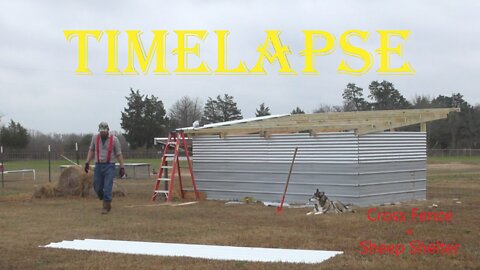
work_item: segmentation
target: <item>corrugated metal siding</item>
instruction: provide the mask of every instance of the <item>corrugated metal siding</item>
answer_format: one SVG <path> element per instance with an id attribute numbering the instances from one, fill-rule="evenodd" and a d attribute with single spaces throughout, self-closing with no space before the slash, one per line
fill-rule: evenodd
<path id="1" fill-rule="evenodd" d="M 359 198 L 358 203 L 364 205 L 402 201 L 426 199 L 426 132 L 384 132 L 382 133 L 368 134 L 359 137 L 359 175 L 358 179 L 359 187 Z"/>
<path id="2" fill-rule="evenodd" d="M 264 201 L 280 201 L 295 147 L 300 147 L 288 189 L 286 201 L 304 203 L 317 188 L 325 191 L 329 197 L 362 205 L 373 203 L 383 203 L 405 198 L 425 199 L 425 133 L 411 132 L 390 132 L 366 135 L 358 137 L 352 132 L 340 132 L 338 133 L 322 133 L 315 136 L 303 134 L 274 135 L 268 139 L 257 135 L 220 138 L 216 136 L 195 137 L 193 141 L 194 169 L 198 189 L 205 192 L 208 199 L 240 200 L 247 196 Z"/>
<path id="3" fill-rule="evenodd" d="M 349 163 L 357 161 L 357 140 L 353 133 L 325 133 L 313 138 L 307 134 L 274 135 L 270 138 L 266 139 L 258 136 L 233 136 L 225 138 L 219 138 L 218 136 L 202 137 L 194 137 L 194 155 L 198 162 L 203 162 L 219 161 L 226 162 L 267 162 L 290 163 L 293 155 L 294 147 L 297 146 L 302 149 L 297 156 L 298 162 L 315 163 L 321 162 L 328 163 Z"/>
<path id="4" fill-rule="evenodd" d="M 359 163 L 397 162 L 418 161 L 426 161 L 426 132 L 384 132 L 382 133 L 377 133 L 364 135 L 359 137 L 359 142 L 358 146 L 359 150 Z"/>

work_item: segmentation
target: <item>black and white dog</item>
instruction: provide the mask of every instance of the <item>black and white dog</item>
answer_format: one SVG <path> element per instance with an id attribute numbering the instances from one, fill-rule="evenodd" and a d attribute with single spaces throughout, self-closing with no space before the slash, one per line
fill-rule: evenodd
<path id="1" fill-rule="evenodd" d="M 346 205 L 339 201 L 332 201 L 327 197 L 323 191 L 319 191 L 319 189 L 317 189 L 315 193 L 313 195 L 309 200 L 309 201 L 314 203 L 314 206 L 313 211 L 307 213 L 307 215 L 311 215 L 313 214 L 315 215 L 334 212 L 335 213 L 353 212 L 355 211 L 351 209 L 351 205 Z"/>

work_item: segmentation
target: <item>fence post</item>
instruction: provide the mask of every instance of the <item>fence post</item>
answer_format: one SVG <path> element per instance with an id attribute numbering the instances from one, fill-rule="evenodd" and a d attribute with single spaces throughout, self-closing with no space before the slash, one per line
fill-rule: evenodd
<path id="1" fill-rule="evenodd" d="M 49 144 L 48 147 L 48 166 L 49 178 L 49 182 L 51 182 L 51 148 Z"/>
<path id="2" fill-rule="evenodd" d="M 79 153 L 78 144 L 79 143 L 75 142 L 75 146 L 76 154 L 77 165 L 80 165 L 79 160 Z"/>
<path id="3" fill-rule="evenodd" d="M 1 162 L 2 169 L 1 172 L 2 184 L 2 188 L 4 188 L 4 162 L 3 147 L 4 146 L 0 146 Z"/>

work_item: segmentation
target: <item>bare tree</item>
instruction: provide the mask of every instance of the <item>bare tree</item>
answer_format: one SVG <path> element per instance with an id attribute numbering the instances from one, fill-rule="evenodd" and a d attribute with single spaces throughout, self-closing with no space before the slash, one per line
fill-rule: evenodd
<path id="1" fill-rule="evenodd" d="M 413 108 L 419 109 L 430 108 L 432 107 L 431 102 L 432 104 L 432 98 L 428 95 L 418 95 L 416 94 L 412 100 L 411 103 L 413 106 Z"/>
<path id="2" fill-rule="evenodd" d="M 313 111 L 313 113 L 317 113 L 334 112 L 341 112 L 343 111 L 343 107 L 341 106 L 333 105 L 321 104 L 318 108 Z"/>
<path id="3" fill-rule="evenodd" d="M 193 99 L 187 96 L 183 96 L 183 97 L 176 101 L 172 106 L 169 111 L 169 116 L 172 122 L 172 125 L 177 128 L 183 127 L 187 127 L 192 126 L 193 122 L 201 120 L 203 115 L 202 111 L 203 109 L 203 102 L 197 97 Z"/>

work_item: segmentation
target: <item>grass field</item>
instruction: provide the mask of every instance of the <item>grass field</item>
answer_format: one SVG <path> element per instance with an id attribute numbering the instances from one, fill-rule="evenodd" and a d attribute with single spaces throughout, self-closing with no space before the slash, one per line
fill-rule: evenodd
<path id="1" fill-rule="evenodd" d="M 94 198 L 76 198 L 31 199 L 34 183 L 30 175 L 7 175 L 4 187 L 0 189 L 0 269 L 480 269 L 479 233 L 478 226 L 480 220 L 478 207 L 480 200 L 480 159 L 446 159 L 436 158 L 428 161 L 428 192 L 426 201 L 403 203 L 399 205 L 377 206 L 377 211 L 404 212 L 408 214 L 416 207 L 421 211 L 452 211 L 454 220 L 450 222 L 386 222 L 380 221 L 372 222 L 367 219 L 369 207 L 357 209 L 354 214 L 306 216 L 307 208 L 285 209 L 283 215 L 277 215 L 275 209 L 258 204 L 230 205 L 215 201 L 204 201 L 194 205 L 175 207 L 149 202 L 153 179 L 138 179 L 118 180 L 119 184 L 127 189 L 128 197 L 114 199 L 112 212 L 104 217 L 100 215 L 101 203 Z M 251 263 L 236 261 L 220 261 L 175 257 L 159 257 L 39 248 L 38 246 L 60 241 L 85 238 L 108 239 L 260 247 L 331 250 L 344 251 L 344 254 L 317 265 L 275 263 Z M 362 255 L 360 244 L 363 239 L 385 244 L 402 244 L 407 247 L 410 241 L 458 243 L 460 247 L 457 254 L 414 255 L 408 254 L 408 250 L 399 256 L 387 254 Z M 48 164 L 44 161 L 6 162 L 7 169 L 31 168 L 37 170 L 37 185 L 48 182 Z M 58 165 L 67 163 L 62 161 L 52 164 L 52 179 L 57 179 L 60 172 Z M 149 162 L 157 165 L 157 160 L 130 160 L 126 162 Z M 405 232 L 412 228 L 412 235 Z M 439 208 L 430 208 L 435 203 Z"/>

